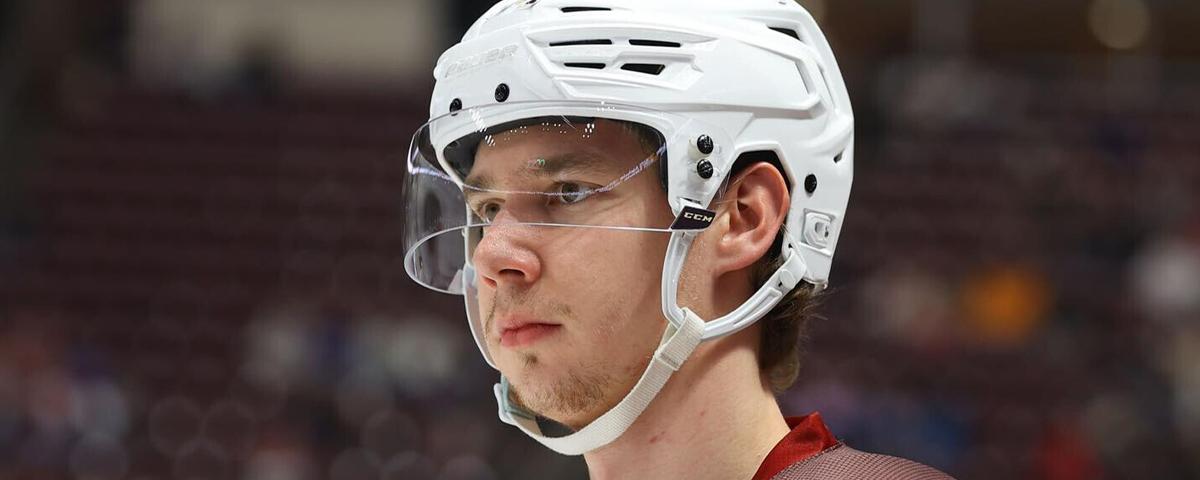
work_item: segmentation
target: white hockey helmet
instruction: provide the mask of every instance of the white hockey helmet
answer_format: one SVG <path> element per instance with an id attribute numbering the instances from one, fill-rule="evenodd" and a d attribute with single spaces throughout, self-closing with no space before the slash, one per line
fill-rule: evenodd
<path id="1" fill-rule="evenodd" d="M 494 367 L 477 310 L 472 251 L 499 205 L 523 197 L 537 200 L 538 214 L 506 222 L 539 227 L 599 228 L 654 232 L 671 236 L 663 267 L 662 306 L 669 325 L 652 363 L 632 391 L 614 408 L 574 434 L 556 437 L 544 436 L 534 416 L 510 403 L 504 378 L 496 389 L 501 418 L 561 454 L 580 454 L 601 447 L 623 434 L 700 341 L 731 334 L 764 317 L 799 281 L 825 286 L 851 190 L 853 159 L 853 116 L 845 85 L 831 49 L 812 17 L 792 0 L 506 0 L 489 9 L 437 63 L 430 121 L 416 133 L 410 150 L 406 183 L 405 269 L 415 281 L 435 290 L 464 295 L 471 330 L 485 359 Z M 766 151 L 775 154 L 791 189 L 791 206 L 783 229 L 782 266 L 744 304 L 721 318 L 705 321 L 676 303 L 679 274 L 693 237 L 712 221 L 710 206 L 740 155 Z M 646 156 L 615 159 L 583 186 L 553 183 L 534 173 L 573 168 L 568 160 L 533 154 L 517 171 L 489 172 L 485 182 L 471 171 L 477 152 L 534 133 L 570 136 L 574 145 L 594 141 L 594 132 L 618 124 L 636 131 L 648 145 Z M 586 209 L 580 201 L 614 192 L 652 172 L 659 175 L 675 220 L 661 224 L 627 224 Z"/>

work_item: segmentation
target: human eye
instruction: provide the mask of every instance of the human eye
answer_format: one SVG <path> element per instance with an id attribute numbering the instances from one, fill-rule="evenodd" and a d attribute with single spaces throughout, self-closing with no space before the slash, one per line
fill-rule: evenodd
<path id="1" fill-rule="evenodd" d="M 561 182 L 556 185 L 551 195 L 560 203 L 569 205 L 581 202 L 597 192 L 594 188 L 575 182 Z"/>
<path id="2" fill-rule="evenodd" d="M 470 207 L 475 214 L 482 219 L 487 222 L 493 221 L 500 211 L 501 206 L 499 202 L 492 200 L 482 200 L 484 201 L 472 202 Z"/>

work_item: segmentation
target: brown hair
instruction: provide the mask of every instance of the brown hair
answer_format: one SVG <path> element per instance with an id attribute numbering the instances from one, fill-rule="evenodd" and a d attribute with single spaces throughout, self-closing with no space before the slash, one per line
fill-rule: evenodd
<path id="1" fill-rule="evenodd" d="M 778 395 L 790 388 L 795 381 L 801 368 L 809 322 L 818 316 L 815 311 L 823 296 L 812 283 L 802 282 L 783 297 L 780 302 L 758 322 L 761 326 L 759 360 L 760 374 L 765 377 L 773 392 Z M 764 257 L 755 267 L 752 278 L 755 285 L 762 285 L 782 263 L 782 258 L 776 253 L 775 257 Z"/>
<path id="2" fill-rule="evenodd" d="M 758 357 L 760 372 L 776 395 L 781 394 L 793 385 L 801 368 L 808 327 L 812 320 L 818 317 L 816 309 L 824 295 L 812 284 L 802 281 L 782 298 L 778 304 L 757 322 L 761 325 Z M 751 277 L 752 285 L 757 288 L 764 284 L 783 263 L 781 252 L 786 226 L 782 225 L 768 253 L 754 265 Z M 729 181 L 746 168 L 756 163 L 769 163 L 783 174 L 784 170 L 778 157 L 773 151 L 755 151 L 741 154 L 735 162 L 727 181 Z M 792 184 L 787 181 L 789 192 Z"/>

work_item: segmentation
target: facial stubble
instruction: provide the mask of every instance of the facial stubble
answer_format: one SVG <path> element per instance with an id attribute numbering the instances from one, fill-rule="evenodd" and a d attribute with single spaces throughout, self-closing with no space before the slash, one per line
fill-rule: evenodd
<path id="1" fill-rule="evenodd" d="M 540 415 L 565 424 L 578 423 L 571 420 L 587 416 L 606 403 L 606 392 L 612 392 L 619 382 L 613 375 L 606 373 L 602 365 L 575 365 L 561 369 L 561 373 L 551 371 L 554 366 L 546 364 L 535 352 L 515 352 L 520 363 L 521 374 L 510 380 L 510 401 Z M 513 304 L 527 304 L 521 294 L 505 295 L 498 291 L 494 301 L 485 318 L 485 331 L 491 331 L 491 325 L 498 305 L 502 303 Z M 579 324 L 574 318 L 570 307 L 564 304 L 551 305 L 554 314 L 566 324 L 578 328 Z"/>

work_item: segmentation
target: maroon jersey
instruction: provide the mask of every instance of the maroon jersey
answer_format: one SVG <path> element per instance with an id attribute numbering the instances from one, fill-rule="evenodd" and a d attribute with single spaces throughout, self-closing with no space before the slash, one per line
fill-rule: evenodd
<path id="1" fill-rule="evenodd" d="M 787 418 L 787 423 L 792 430 L 770 451 L 753 478 L 757 480 L 938 480 L 954 480 L 944 473 L 922 464 L 891 456 L 862 452 L 851 448 L 835 438 L 824 424 L 818 412 L 804 416 Z"/>

